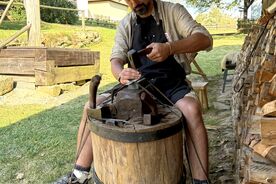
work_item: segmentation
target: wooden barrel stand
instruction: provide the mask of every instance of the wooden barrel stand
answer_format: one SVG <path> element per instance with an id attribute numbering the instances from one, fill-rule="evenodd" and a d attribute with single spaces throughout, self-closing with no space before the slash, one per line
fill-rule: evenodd
<path id="1" fill-rule="evenodd" d="M 100 121 L 90 119 L 90 126 L 93 149 L 94 167 L 95 174 L 94 181 L 96 183 L 111 184 L 178 184 L 183 183 L 183 138 L 181 113 L 178 110 L 177 113 L 168 112 L 166 116 L 162 118 L 161 123 L 151 126 L 146 126 L 142 124 L 131 124 L 121 127 L 104 124 Z"/>

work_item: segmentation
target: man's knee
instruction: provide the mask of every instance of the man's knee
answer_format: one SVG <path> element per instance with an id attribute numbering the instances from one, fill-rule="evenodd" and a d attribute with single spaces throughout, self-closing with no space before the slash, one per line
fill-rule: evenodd
<path id="1" fill-rule="evenodd" d="M 185 97 L 181 99 L 182 100 L 177 101 L 176 106 L 181 110 L 185 117 L 186 116 L 198 116 L 202 114 L 201 109 L 201 107 L 197 99 L 195 99 L 192 97 Z"/>

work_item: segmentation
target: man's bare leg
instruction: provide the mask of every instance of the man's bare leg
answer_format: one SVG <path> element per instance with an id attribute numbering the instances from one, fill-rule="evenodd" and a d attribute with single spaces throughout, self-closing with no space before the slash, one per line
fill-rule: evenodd
<path id="1" fill-rule="evenodd" d="M 89 107 L 88 101 L 84 107 L 82 117 L 78 131 L 77 140 L 77 152 L 76 165 L 78 165 L 86 168 L 90 168 L 91 165 L 93 160 L 92 149 L 92 143 L 90 135 L 90 131 L 88 127 L 88 120 L 87 111 Z"/>
<path id="2" fill-rule="evenodd" d="M 79 183 L 79 184 L 88 182 L 88 177 L 91 166 L 93 160 L 92 147 L 92 142 L 89 127 L 88 129 L 87 110 L 89 109 L 89 105 L 87 101 L 84 107 L 84 108 L 79 128 L 77 138 L 77 154 L 76 161 L 74 169 L 72 173 L 59 179 L 59 180 L 54 183 L 57 184 L 65 184 L 72 183 L 69 181 L 73 181 L 73 183 Z M 102 95 L 97 97 L 97 104 L 101 103 L 102 102 L 106 99 L 106 95 Z"/>
<path id="3" fill-rule="evenodd" d="M 188 148 L 189 159 L 191 164 L 191 168 L 192 174 L 194 179 L 203 180 L 207 180 L 208 174 L 208 141 L 206 129 L 204 125 L 202 115 L 201 108 L 199 102 L 195 99 L 191 97 L 185 97 L 181 99 L 175 104 L 179 109 L 180 109 L 185 117 L 187 123 L 187 127 L 188 129 L 186 133 Z"/>
<path id="4" fill-rule="evenodd" d="M 93 160 L 92 147 L 92 142 L 90 134 L 90 131 L 88 127 L 87 121 L 88 116 L 86 115 L 88 114 L 87 111 L 89 108 L 89 103 L 87 102 L 84 107 L 83 113 L 78 132 L 77 143 L 77 156 L 76 165 L 83 166 L 81 167 L 89 168 L 91 165 Z M 107 97 L 103 95 L 97 97 L 97 104 L 102 103 L 106 98 Z"/>

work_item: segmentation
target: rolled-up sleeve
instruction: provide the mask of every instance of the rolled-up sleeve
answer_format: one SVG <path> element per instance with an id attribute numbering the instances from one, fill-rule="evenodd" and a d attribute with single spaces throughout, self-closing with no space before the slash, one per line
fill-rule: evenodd
<path id="1" fill-rule="evenodd" d="M 177 4 L 174 7 L 174 11 L 176 16 L 174 17 L 176 22 L 177 22 L 176 27 L 178 32 L 184 37 L 197 33 L 199 33 L 203 34 L 209 38 L 211 43 L 209 47 L 205 50 L 208 51 L 210 51 L 211 50 L 213 45 L 213 41 L 212 37 L 206 28 L 204 27 L 200 24 L 195 21 L 183 5 Z"/>
<path id="2" fill-rule="evenodd" d="M 115 58 L 123 60 L 126 64 L 127 60 L 127 52 L 129 49 L 127 39 L 127 30 L 124 26 L 123 22 L 121 22 L 118 26 L 116 32 L 114 43 L 114 44 L 110 58 L 110 60 L 111 60 Z"/>

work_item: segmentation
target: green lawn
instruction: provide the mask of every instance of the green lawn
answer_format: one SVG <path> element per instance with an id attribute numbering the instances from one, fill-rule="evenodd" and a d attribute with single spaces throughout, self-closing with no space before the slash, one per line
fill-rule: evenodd
<path id="1" fill-rule="evenodd" d="M 73 168 L 75 154 L 76 136 L 83 105 L 87 98 L 86 94 L 60 106 L 45 110 L 43 106 L 32 105 L 20 106 L 0 106 L 0 136 L 0 183 L 48 183 L 54 181 L 55 179 L 68 172 Z M 217 81 L 222 74 L 220 67 L 220 61 L 226 52 L 239 50 L 244 39 L 244 35 L 233 35 L 231 36 L 214 36 L 214 49 L 209 52 L 203 52 L 198 55 L 197 60 L 210 79 L 210 84 L 209 88 L 211 92 L 213 86 L 217 85 Z M 115 82 L 110 71 L 109 57 L 113 43 L 113 38 L 115 33 L 114 29 L 95 27 L 87 27 L 87 30 L 95 31 L 99 32 L 102 38 L 102 42 L 88 46 L 92 50 L 96 50 L 100 51 L 101 62 L 100 71 L 103 76 L 103 80 L 101 84 L 101 91 L 107 86 Z M 42 24 L 44 34 L 63 32 L 72 33 L 81 29 L 80 27 L 49 24 Z M 16 30 L 20 29 L 19 25 L 16 26 L 4 24 L 4 29 L 0 29 L 0 40 L 2 40 Z M 212 107 L 205 115 L 207 124 L 214 124 L 216 119 L 212 118 L 211 114 L 215 114 L 215 111 Z M 215 98 L 214 93 L 209 93 L 209 101 Z M 18 174 L 23 174 L 23 180 L 16 179 Z M 14 30 L 9 29 L 14 28 Z"/>

